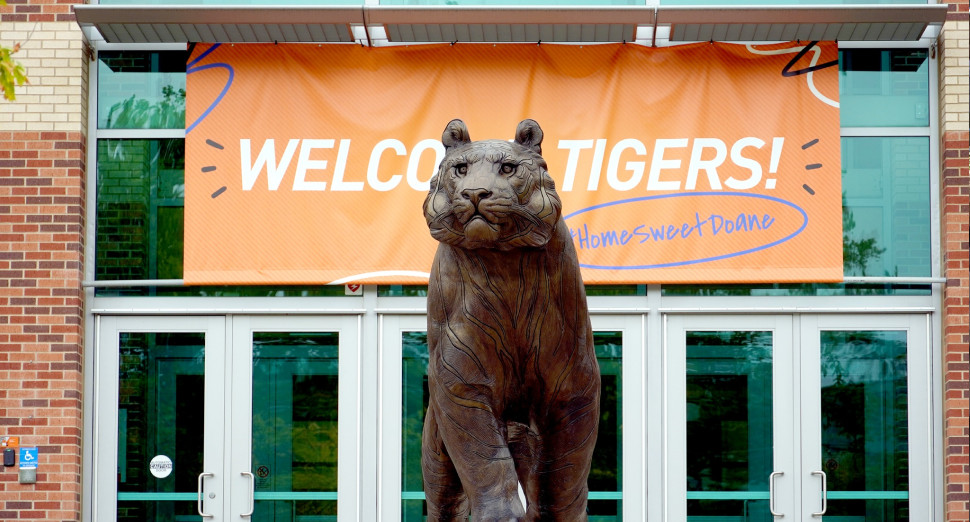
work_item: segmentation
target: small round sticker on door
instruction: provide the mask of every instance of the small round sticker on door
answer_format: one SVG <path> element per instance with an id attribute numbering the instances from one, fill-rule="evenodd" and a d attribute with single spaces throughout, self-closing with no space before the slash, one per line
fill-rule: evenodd
<path id="1" fill-rule="evenodd" d="M 173 464 L 171 459 L 164 455 L 158 455 L 151 460 L 149 466 L 151 474 L 157 478 L 164 478 L 170 475 L 173 468 Z"/>

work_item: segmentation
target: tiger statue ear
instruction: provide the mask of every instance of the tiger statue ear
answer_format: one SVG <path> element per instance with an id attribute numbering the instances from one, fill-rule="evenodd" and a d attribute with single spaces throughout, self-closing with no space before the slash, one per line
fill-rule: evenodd
<path id="1" fill-rule="evenodd" d="M 470 135 L 466 125 L 461 119 L 454 119 L 447 124 L 442 136 L 442 144 L 445 146 L 446 152 L 455 147 L 467 144 L 471 142 Z"/>
<path id="2" fill-rule="evenodd" d="M 537 122 L 531 119 L 525 119 L 518 124 L 515 135 L 515 142 L 541 155 L 541 144 L 543 137 L 543 132 Z"/>

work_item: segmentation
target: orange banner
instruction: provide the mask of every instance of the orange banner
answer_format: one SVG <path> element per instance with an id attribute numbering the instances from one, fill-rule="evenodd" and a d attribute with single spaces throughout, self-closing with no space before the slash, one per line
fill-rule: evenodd
<path id="1" fill-rule="evenodd" d="M 544 130 L 543 153 L 563 203 L 563 216 L 572 233 L 586 283 L 834 282 L 842 280 L 842 230 L 837 45 L 831 42 L 748 46 L 704 43 L 657 49 L 634 45 L 511 45 L 470 44 L 369 48 L 352 45 L 196 45 L 187 66 L 185 237 L 184 277 L 187 284 L 425 283 L 437 243 L 430 236 L 421 211 L 431 178 L 445 150 L 439 141 L 446 124 L 455 117 L 465 121 L 473 139 L 511 139 L 520 119 L 534 118 Z"/>

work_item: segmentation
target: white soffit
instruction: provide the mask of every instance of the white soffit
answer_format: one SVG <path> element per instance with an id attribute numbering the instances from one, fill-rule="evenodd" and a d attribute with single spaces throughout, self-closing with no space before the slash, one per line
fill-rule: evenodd
<path id="1" fill-rule="evenodd" d="M 609 6 L 597 7 L 555 6 L 546 7 L 480 6 L 450 7 L 446 8 L 422 6 L 407 7 L 369 6 L 364 11 L 367 26 L 379 25 L 383 27 L 390 42 L 549 42 L 595 43 L 634 41 L 637 25 L 654 25 L 656 8 L 647 6 L 633 7 L 619 7 Z"/>
<path id="2" fill-rule="evenodd" d="M 671 6 L 661 9 L 658 15 L 658 25 L 671 27 L 670 41 L 834 41 L 918 41 L 930 24 L 943 25 L 946 15 L 948 4 L 896 5 L 882 5 L 766 6 L 741 6 L 725 8 L 688 6 Z"/>
<path id="3" fill-rule="evenodd" d="M 360 23 L 362 19 L 361 7 L 301 6 L 168 6 L 145 6 L 85 5 L 74 5 L 77 22 L 82 27 L 93 26 L 108 43 L 262 42 L 305 42 L 334 43 L 355 41 L 350 28 L 351 23 Z"/>
<path id="4" fill-rule="evenodd" d="M 362 43 L 501 42 L 534 42 L 583 43 L 644 41 L 669 31 L 669 42 L 704 41 L 785 41 L 801 40 L 918 41 L 929 26 L 944 24 L 947 4 L 900 5 L 896 4 L 860 5 L 708 6 L 532 6 L 264 6 L 124 6 L 79 4 L 74 6 L 78 25 L 95 28 L 107 43 L 258 42 Z"/>

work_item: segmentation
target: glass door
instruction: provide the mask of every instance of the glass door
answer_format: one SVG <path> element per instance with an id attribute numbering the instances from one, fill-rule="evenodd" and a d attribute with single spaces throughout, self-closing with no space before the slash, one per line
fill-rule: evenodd
<path id="1" fill-rule="evenodd" d="M 645 507 L 644 458 L 644 402 L 645 378 L 642 316 L 615 316 L 593 315 L 592 320 L 595 346 L 601 374 L 601 417 L 589 480 L 588 512 L 590 521 L 643 520 Z M 380 381 L 381 413 L 378 430 L 381 435 L 379 465 L 379 521 L 422 522 L 426 515 L 421 468 L 421 436 L 428 399 L 427 374 L 428 353 L 425 315 L 409 316 L 385 316 L 381 318 Z"/>
<path id="2" fill-rule="evenodd" d="M 229 477 L 234 492 L 231 510 L 233 516 L 260 522 L 328 522 L 358 520 L 358 471 L 361 451 L 357 430 L 358 422 L 359 327 L 357 317 L 272 317 L 233 317 L 232 394 Z"/>
<path id="3" fill-rule="evenodd" d="M 801 364 L 803 371 L 801 415 L 816 421 L 803 429 L 802 477 L 806 484 L 802 489 L 802 513 L 831 522 L 891 522 L 932 520 L 930 463 L 932 458 L 931 386 L 928 379 L 931 357 L 928 347 L 928 315 L 863 315 L 846 316 L 809 316 L 802 319 Z"/>
<path id="4" fill-rule="evenodd" d="M 933 520 L 929 498 L 932 485 L 928 464 L 931 460 L 932 407 L 927 376 L 931 358 L 926 315 L 856 315 L 752 316 L 670 316 L 666 321 L 668 414 L 668 519 L 719 522 L 784 519 L 796 521 L 889 522 Z"/>
<path id="5" fill-rule="evenodd" d="M 100 317 L 95 393 L 96 487 L 94 512 L 97 520 L 152 522 L 216 522 L 254 520 L 261 522 L 313 522 L 358 520 L 358 384 L 359 321 L 357 317 L 230 316 L 226 317 Z"/>
<path id="6" fill-rule="evenodd" d="M 669 317 L 667 322 L 668 356 L 668 415 L 671 435 L 668 439 L 668 484 L 676 496 L 670 503 L 670 520 L 733 522 L 750 520 L 769 521 L 783 504 L 790 503 L 794 493 L 791 472 L 795 460 L 790 448 L 783 449 L 793 436 L 795 427 L 791 406 L 783 399 L 792 397 L 791 317 L 688 317 Z"/>
<path id="7" fill-rule="evenodd" d="M 94 390 L 96 467 L 95 520 L 145 522 L 194 521 L 223 513 L 224 415 L 225 319 L 221 317 L 104 317 L 99 320 L 99 344 L 96 354 L 97 381 Z"/>

